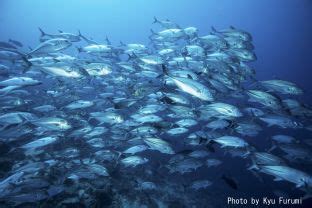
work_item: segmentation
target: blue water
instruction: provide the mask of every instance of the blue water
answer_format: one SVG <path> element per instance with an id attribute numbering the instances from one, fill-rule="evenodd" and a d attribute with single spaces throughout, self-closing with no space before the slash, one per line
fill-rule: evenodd
<path id="1" fill-rule="evenodd" d="M 112 41 L 113 45 L 118 45 L 120 40 L 126 43 L 134 42 L 148 44 L 154 15 L 162 20 L 167 18 L 183 27 L 191 26 L 198 27 L 200 35 L 208 34 L 213 26 L 218 29 L 225 28 L 231 25 L 245 30 L 252 34 L 255 50 L 258 60 L 251 65 L 255 68 L 258 80 L 277 78 L 288 80 L 298 84 L 306 93 L 299 98 L 306 103 L 312 103 L 311 91 L 312 87 L 311 77 L 312 63 L 312 0 L 198 0 L 88 0 L 0 0 L 0 40 L 15 39 L 25 44 L 25 51 L 28 46 L 33 47 L 37 45 L 39 36 L 38 26 L 48 33 L 55 33 L 59 30 L 75 33 L 79 30 L 86 36 L 98 40 L 104 40 L 106 36 Z M 240 187 L 240 192 L 228 190 L 225 186 L 215 190 L 221 196 L 210 194 L 225 201 L 225 196 L 258 196 L 273 195 L 270 190 L 277 187 L 290 193 L 296 195 L 296 191 L 292 185 L 281 184 L 277 185 L 269 180 L 265 183 L 259 183 L 251 174 L 246 172 L 246 164 L 238 159 L 233 159 L 226 165 L 227 169 L 219 170 L 212 170 L 211 175 L 220 174 L 220 172 L 231 172 L 231 175 L 239 175 Z M 270 132 L 265 132 L 260 135 L 264 143 Z M 203 176 L 208 173 L 195 173 Z"/>
<path id="2" fill-rule="evenodd" d="M 223 28 L 233 25 L 248 31 L 252 34 L 258 60 L 255 65 L 259 79 L 269 78 L 274 76 L 299 83 L 301 87 L 311 93 L 312 84 L 309 80 L 310 71 L 312 67 L 311 49 L 312 45 L 312 0 L 237 0 L 233 1 L 227 0 L 173 0 L 169 1 L 163 0 L 131 0 L 127 1 L 117 0 L 94 0 L 90 1 L 82 0 L 1 0 L 0 5 L 1 10 L 0 17 L 1 32 L 0 39 L 14 38 L 33 46 L 37 43 L 39 34 L 37 28 L 39 26 L 51 33 L 55 32 L 59 29 L 74 33 L 79 29 L 88 36 L 92 37 L 97 40 L 104 39 L 106 35 L 116 44 L 121 40 L 125 42 L 140 42 L 147 43 L 152 21 L 154 16 L 165 19 L 167 18 L 184 26 L 194 26 L 200 29 L 200 34 L 206 34 L 210 32 L 210 27 Z"/>

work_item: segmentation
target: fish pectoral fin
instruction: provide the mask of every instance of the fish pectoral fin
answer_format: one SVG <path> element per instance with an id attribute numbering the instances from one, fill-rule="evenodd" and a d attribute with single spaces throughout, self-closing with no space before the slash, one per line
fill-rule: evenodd
<path id="1" fill-rule="evenodd" d="M 303 188 L 308 189 L 309 185 L 308 184 L 305 180 L 301 179 L 301 183 L 297 184 L 296 187 L 297 188 Z"/>
<path id="2" fill-rule="evenodd" d="M 282 181 L 284 179 L 277 177 L 273 179 L 275 180 L 273 181 Z"/>
<path id="3" fill-rule="evenodd" d="M 57 44 L 58 43 L 49 42 L 51 43 L 46 43 L 47 45 L 52 46 L 56 46 Z"/>

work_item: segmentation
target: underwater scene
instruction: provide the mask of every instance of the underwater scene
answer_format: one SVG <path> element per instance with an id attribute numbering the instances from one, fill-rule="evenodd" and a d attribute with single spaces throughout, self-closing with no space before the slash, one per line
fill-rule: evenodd
<path id="1" fill-rule="evenodd" d="M 312 1 L 304 0 L 92 0 L 0 0 L 0 208 L 160 208 L 293 207 L 312 208 L 312 80 Z"/>

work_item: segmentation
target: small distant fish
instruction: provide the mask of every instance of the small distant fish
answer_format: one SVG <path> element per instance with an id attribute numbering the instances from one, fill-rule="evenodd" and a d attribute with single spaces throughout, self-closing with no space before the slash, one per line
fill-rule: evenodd
<path id="1" fill-rule="evenodd" d="M 41 84 L 43 82 L 34 79 L 30 77 L 14 77 L 6 80 L 4 80 L 0 82 L 0 86 L 19 86 L 23 87 L 28 86 L 32 86 Z"/>
<path id="2" fill-rule="evenodd" d="M 9 42 L 10 42 L 19 47 L 23 47 L 23 44 L 20 42 L 16 40 L 10 39 L 9 38 Z"/>
<path id="3" fill-rule="evenodd" d="M 201 189 L 205 189 L 213 184 L 212 183 L 212 182 L 208 180 L 199 180 L 195 181 L 192 183 L 191 188 L 196 190 L 197 191 Z"/>
<path id="4" fill-rule="evenodd" d="M 143 158 L 139 156 L 131 156 L 127 157 L 121 160 L 121 164 L 122 163 L 127 167 L 135 167 L 139 165 L 142 165 L 148 162 L 149 160 L 147 158 Z"/>
<path id="5" fill-rule="evenodd" d="M 167 28 L 179 28 L 179 26 L 175 23 L 174 23 L 167 19 L 165 20 L 161 20 L 157 19 L 154 15 L 154 19 L 153 24 L 154 24 L 156 23 L 161 25 L 162 27 Z"/>
<path id="6" fill-rule="evenodd" d="M 90 107 L 94 105 L 94 102 L 86 100 L 79 100 L 75 101 L 71 103 L 64 107 L 67 109 L 72 110 L 87 108 Z"/>
<path id="7" fill-rule="evenodd" d="M 0 41 L 0 47 L 3 48 L 13 49 L 17 49 L 15 46 L 7 42 Z"/>
<path id="8" fill-rule="evenodd" d="M 268 80 L 264 81 L 261 81 L 260 84 L 265 87 L 265 88 L 269 90 L 278 92 L 282 94 L 287 94 L 298 95 L 303 93 L 303 90 L 301 89 L 295 84 L 291 82 L 283 80 Z"/>
<path id="9" fill-rule="evenodd" d="M 159 151 L 159 152 L 167 154 L 173 154 L 175 153 L 169 143 L 161 139 L 149 137 L 150 138 L 144 138 L 144 142 L 150 147 L 150 149 Z"/>
<path id="10" fill-rule="evenodd" d="M 34 149 L 42 147 L 52 143 L 56 141 L 57 141 L 57 139 L 59 138 L 50 136 L 48 137 L 44 137 L 31 142 L 26 144 L 22 146 L 22 148 L 27 149 Z"/>
<path id="11" fill-rule="evenodd" d="M 65 119 L 54 117 L 45 117 L 32 121 L 33 124 L 39 127 L 50 130 L 63 131 L 67 130 L 71 128 L 71 126 Z"/>
<path id="12" fill-rule="evenodd" d="M 227 185 L 231 188 L 235 190 L 239 189 L 238 188 L 238 186 L 234 179 L 231 178 L 224 175 L 222 175 L 221 179 L 224 180 Z"/>
<path id="13" fill-rule="evenodd" d="M 137 146 L 133 146 L 129 148 L 124 151 L 123 152 L 123 153 L 130 154 L 135 154 L 146 150 L 149 148 L 145 145 L 135 145 Z"/>

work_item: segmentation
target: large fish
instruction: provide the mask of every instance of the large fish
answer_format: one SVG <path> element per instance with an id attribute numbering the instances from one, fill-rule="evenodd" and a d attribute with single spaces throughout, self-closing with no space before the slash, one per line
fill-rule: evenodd
<path id="1" fill-rule="evenodd" d="M 182 90 L 182 91 L 192 95 L 204 101 L 213 101 L 214 99 L 212 92 L 209 88 L 199 82 L 188 78 L 176 77 L 171 77 L 170 75 L 170 77 L 174 82 L 178 88 Z"/>
<path id="2" fill-rule="evenodd" d="M 50 39 L 41 43 L 35 48 L 28 53 L 28 55 L 41 55 L 58 52 L 66 49 L 72 45 L 72 44 L 69 40 L 62 38 L 56 38 L 54 39 Z"/>
<path id="3" fill-rule="evenodd" d="M 260 84 L 266 88 L 268 90 L 269 90 L 281 93 L 282 94 L 287 94 L 298 95 L 303 93 L 302 89 L 301 89 L 293 83 L 288 81 L 280 80 L 268 80 L 264 81 L 260 81 Z"/>
<path id="4" fill-rule="evenodd" d="M 28 86 L 32 86 L 41 84 L 43 82 L 34 79 L 30 77 L 15 77 L 8 79 L 0 82 L 0 86 L 18 86 L 23 87 Z"/>
<path id="5" fill-rule="evenodd" d="M 174 152 L 169 143 L 161 139 L 149 137 L 148 138 L 144 138 L 144 142 L 150 147 L 150 149 L 159 151 L 159 152 L 167 154 L 174 154 Z"/>
<path id="6" fill-rule="evenodd" d="M 271 175 L 275 177 L 274 181 L 279 181 L 283 180 L 288 181 L 295 184 L 297 188 L 303 188 L 307 187 L 311 188 L 312 184 L 312 176 L 304 172 L 287 166 L 281 165 L 265 165 L 260 167 L 260 172 L 262 172 Z"/>
<path id="7" fill-rule="evenodd" d="M 39 28 L 40 34 L 40 40 L 43 42 L 50 39 L 55 39 L 60 38 L 65 39 L 71 42 L 77 42 L 81 40 L 81 35 L 79 30 L 79 34 L 77 35 L 71 33 L 67 33 L 62 31 L 59 31 L 59 34 L 49 34 L 45 32 L 39 27 L 38 30 Z"/>

